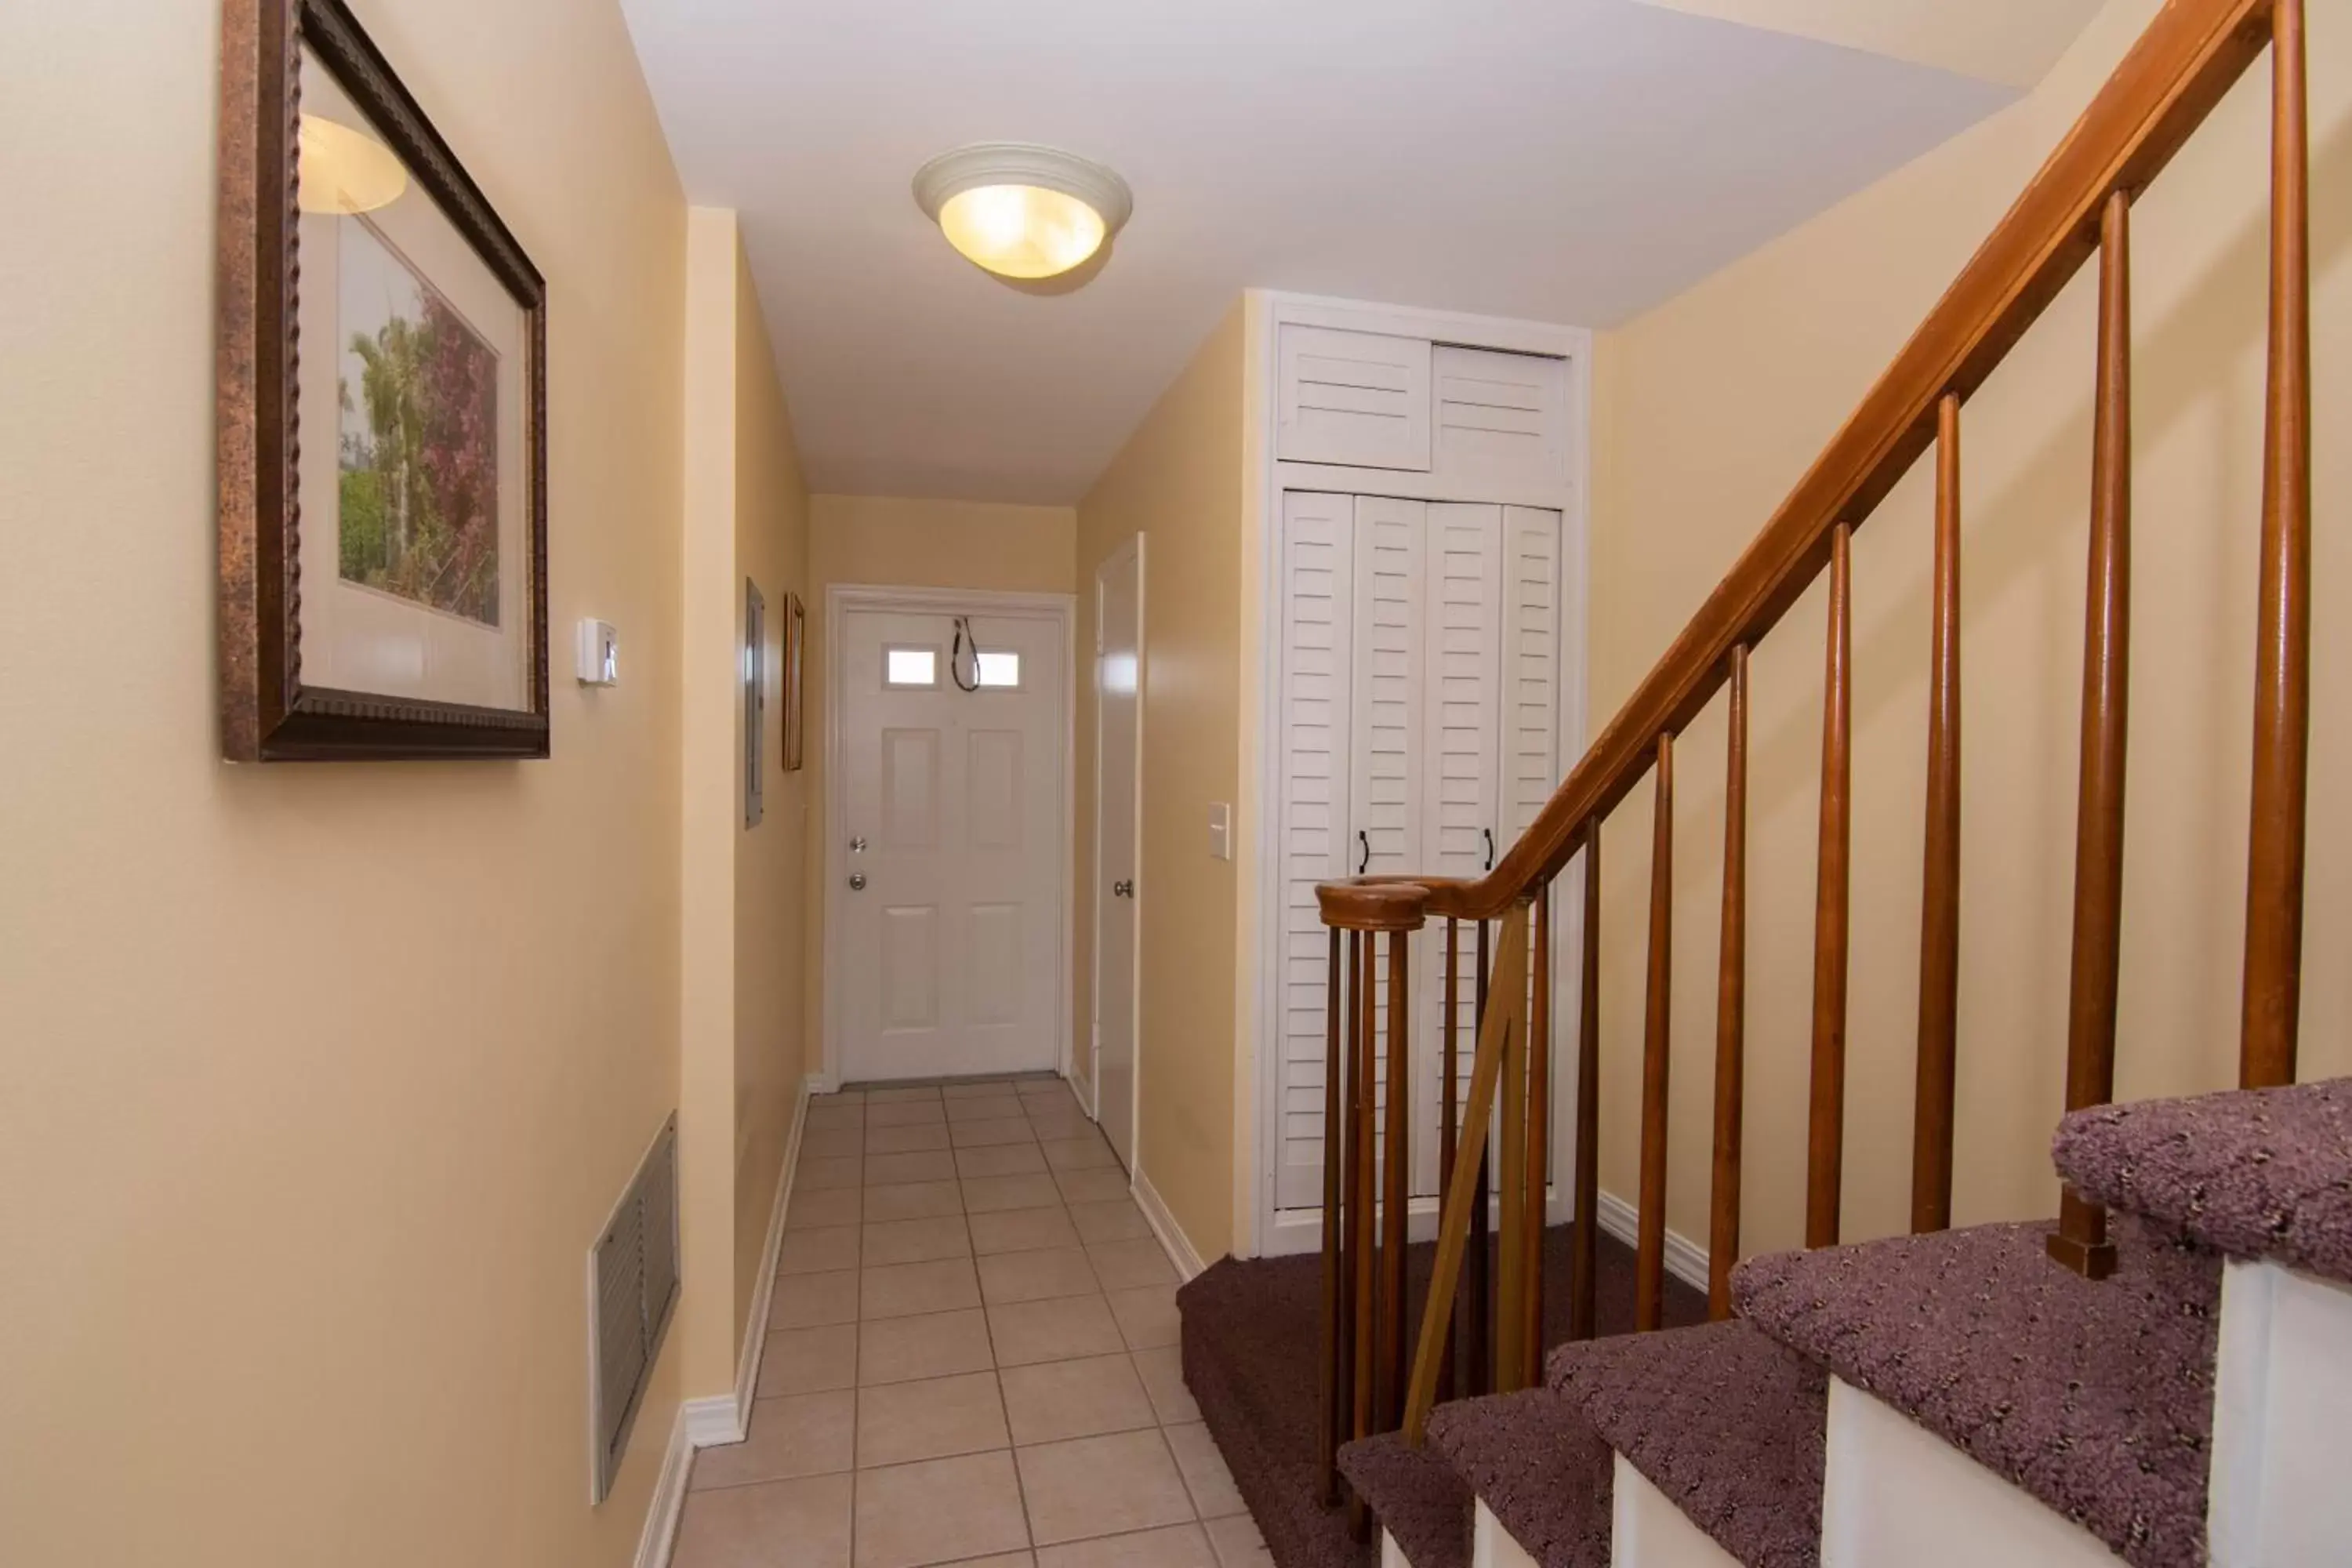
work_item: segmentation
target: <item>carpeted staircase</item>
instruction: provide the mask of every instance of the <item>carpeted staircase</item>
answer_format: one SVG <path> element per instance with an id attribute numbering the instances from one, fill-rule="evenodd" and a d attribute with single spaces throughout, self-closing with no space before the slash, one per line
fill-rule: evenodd
<path id="1" fill-rule="evenodd" d="M 1343 1471 L 1413 1568 L 1464 1568 L 1471 1560 L 1474 1499 L 1545 1568 L 1603 1568 L 1610 1563 L 1614 1457 L 1623 1458 L 1731 1557 L 1751 1568 L 1795 1568 L 1820 1561 L 1829 1381 L 1832 1376 L 1873 1396 L 2142 1568 L 2204 1564 L 2223 1259 L 2270 1260 L 2325 1279 L 2352 1282 L 2352 1079 L 2099 1110 L 2067 1117 L 2055 1141 L 2057 1170 L 2081 1194 L 2115 1210 L 2116 1273 L 2094 1282 L 2050 1260 L 2043 1247 L 2051 1224 L 1996 1225 L 1750 1259 L 1735 1275 L 1735 1320 L 1628 1336 L 1628 1258 L 1608 1243 L 1602 1339 L 1553 1349 L 1544 1389 L 1441 1405 L 1419 1452 L 1392 1434 L 1343 1448 Z M 1317 1258 L 1220 1264 L 1183 1293 L 1185 1371 L 1281 1568 L 1330 1568 L 1370 1560 L 1313 1492 Z M 1670 1322 L 1695 1325 L 1704 1304 L 1686 1289 L 1671 1300 Z M 1547 1263 L 1564 1268 L 1566 1232 L 1559 1232 Z"/>

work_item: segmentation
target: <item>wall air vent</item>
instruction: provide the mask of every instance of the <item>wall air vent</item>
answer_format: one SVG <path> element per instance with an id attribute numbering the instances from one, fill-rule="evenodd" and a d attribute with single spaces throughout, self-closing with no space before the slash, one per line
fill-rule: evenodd
<path id="1" fill-rule="evenodd" d="M 679 1293 L 677 1120 L 674 1112 L 657 1135 L 588 1256 L 592 1504 L 604 1501 L 616 1475 Z"/>

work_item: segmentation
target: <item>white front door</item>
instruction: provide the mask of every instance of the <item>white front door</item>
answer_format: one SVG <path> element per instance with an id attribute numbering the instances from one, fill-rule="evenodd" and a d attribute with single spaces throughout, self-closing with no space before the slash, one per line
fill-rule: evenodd
<path id="1" fill-rule="evenodd" d="M 1097 1119 L 1121 1163 L 1133 1171 L 1138 1002 L 1139 747 L 1139 682 L 1142 621 L 1141 539 L 1139 535 L 1106 560 L 1097 572 L 1096 680 L 1097 760 L 1095 1014 Z"/>
<path id="2" fill-rule="evenodd" d="M 1059 1066 L 1065 847 L 1068 841 L 1065 783 L 1066 621 L 1058 615 L 973 614 L 960 658 L 951 613 L 850 607 L 840 616 L 834 690 L 840 773 L 829 909 L 837 924 L 827 980 L 839 1024 L 839 1073 L 848 1082 L 1053 1069 Z"/>

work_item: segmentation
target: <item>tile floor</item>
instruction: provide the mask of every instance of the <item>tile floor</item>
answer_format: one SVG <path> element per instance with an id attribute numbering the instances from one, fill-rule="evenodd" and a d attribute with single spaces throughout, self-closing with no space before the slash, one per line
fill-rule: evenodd
<path id="1" fill-rule="evenodd" d="M 1112 1152 L 1058 1078 L 853 1090 L 812 1100 L 788 1212 L 750 1439 L 698 1454 L 672 1563 L 677 1568 L 1268 1568 L 1272 1563 L 1180 1373 L 1174 1271 L 1132 1201 Z"/>

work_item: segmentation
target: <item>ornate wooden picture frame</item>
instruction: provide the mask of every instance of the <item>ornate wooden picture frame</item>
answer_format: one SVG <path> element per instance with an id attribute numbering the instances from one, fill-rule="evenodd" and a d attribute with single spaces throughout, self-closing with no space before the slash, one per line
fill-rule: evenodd
<path id="1" fill-rule="evenodd" d="M 782 759 L 784 771 L 800 771 L 803 765 L 804 736 L 806 711 L 804 672 L 806 655 L 806 619 L 803 602 L 797 594 L 787 593 L 784 604 L 782 670 Z"/>
<path id="2" fill-rule="evenodd" d="M 233 761 L 546 757 L 550 749 L 546 484 L 546 323 L 544 279 L 341 0 L 224 0 L 219 212 L 217 384 L 219 669 L 223 755 Z"/>

